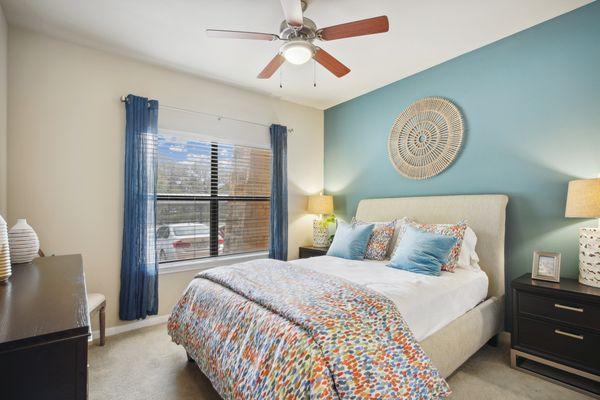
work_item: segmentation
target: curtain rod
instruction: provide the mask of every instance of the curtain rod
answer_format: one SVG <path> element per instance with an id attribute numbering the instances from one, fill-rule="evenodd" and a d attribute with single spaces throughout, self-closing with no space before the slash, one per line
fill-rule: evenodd
<path id="1" fill-rule="evenodd" d="M 211 113 L 194 110 L 186 109 L 168 105 L 163 105 L 159 103 L 159 108 L 170 110 L 202 115 L 211 116 L 217 118 L 218 120 L 225 119 L 254 125 L 261 126 L 268 128 L 271 126 L 269 125 L 253 121 L 246 120 L 229 117 Z M 121 96 L 121 102 L 127 102 L 127 96 Z M 295 129 L 291 128 L 288 128 L 288 133 L 293 133 Z"/>

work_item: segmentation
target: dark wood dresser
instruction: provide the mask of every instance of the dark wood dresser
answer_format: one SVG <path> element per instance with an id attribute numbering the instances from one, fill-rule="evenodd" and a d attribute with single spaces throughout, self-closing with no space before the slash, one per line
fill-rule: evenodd
<path id="1" fill-rule="evenodd" d="M 308 258 L 316 256 L 322 256 L 327 254 L 328 248 L 323 248 L 308 246 L 304 246 L 299 248 L 299 258 Z"/>
<path id="2" fill-rule="evenodd" d="M 82 259 L 80 255 L 37 258 L 32 263 L 13 265 L 13 274 L 7 283 L 0 284 L 0 398 L 4 400 L 51 400 L 87 399 L 87 356 L 90 327 Z"/>
<path id="3" fill-rule="evenodd" d="M 600 398 L 600 289 L 582 285 L 573 279 L 562 278 L 560 283 L 532 280 L 529 273 L 512 281 L 513 317 L 513 326 L 511 356 L 511 365 L 516 368 Z"/>

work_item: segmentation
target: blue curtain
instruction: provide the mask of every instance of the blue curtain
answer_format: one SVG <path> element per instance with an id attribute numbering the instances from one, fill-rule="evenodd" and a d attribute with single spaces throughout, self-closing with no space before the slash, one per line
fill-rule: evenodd
<path id="1" fill-rule="evenodd" d="M 157 314 L 158 310 L 158 266 L 156 252 L 155 224 L 156 220 L 156 195 L 157 163 L 156 152 L 158 109 L 158 101 L 130 95 L 126 98 L 125 162 L 124 215 L 119 312 L 120 320 L 134 320 Z"/>
<path id="2" fill-rule="evenodd" d="M 270 219 L 269 257 L 275 259 L 287 261 L 288 242 L 288 203 L 287 180 L 287 127 L 274 124 L 270 126 L 270 136 L 272 152 L 272 179 L 271 186 Z"/>

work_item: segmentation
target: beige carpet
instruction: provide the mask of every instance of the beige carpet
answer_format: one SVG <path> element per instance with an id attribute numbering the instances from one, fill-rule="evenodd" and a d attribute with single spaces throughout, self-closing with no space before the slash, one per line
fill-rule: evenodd
<path id="1" fill-rule="evenodd" d="M 183 348 L 173 344 L 167 334 L 165 324 L 125 334 L 107 338 L 106 347 L 99 347 L 94 344 L 90 346 L 89 359 L 89 400 L 109 400 L 113 399 L 126 400 L 199 400 L 220 399 L 209 382 L 194 364 L 188 363 Z M 508 343 L 502 343 L 496 348 L 485 346 L 456 372 L 448 381 L 453 391 L 452 399 L 472 399 L 495 400 L 528 399 L 551 400 L 584 400 L 590 398 L 562 387 L 523 373 L 513 370 L 509 366 Z"/>

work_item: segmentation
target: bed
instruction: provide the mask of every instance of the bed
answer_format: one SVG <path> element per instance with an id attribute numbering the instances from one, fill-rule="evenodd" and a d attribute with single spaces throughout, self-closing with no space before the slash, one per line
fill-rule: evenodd
<path id="1" fill-rule="evenodd" d="M 422 341 L 421 345 L 444 377 L 448 377 L 473 354 L 503 329 L 504 322 L 505 286 L 505 224 L 508 199 L 507 195 L 458 195 L 454 196 L 438 196 L 374 199 L 361 200 L 356 213 L 357 219 L 364 221 L 383 221 L 407 216 L 424 223 L 455 223 L 464 218 L 477 235 L 477 252 L 479 256 L 481 269 L 486 273 L 489 282 L 486 300 Z"/>
<path id="2" fill-rule="evenodd" d="M 484 271 L 473 271 L 459 268 L 453 273 L 442 271 L 440 276 L 423 275 L 388 267 L 389 260 L 381 261 L 364 260 L 358 261 L 328 256 L 320 256 L 290 261 L 296 265 L 351 281 L 375 291 L 390 299 L 398 309 L 417 340 L 421 342 L 479 304 L 487 298 L 488 279 Z"/>
<path id="3" fill-rule="evenodd" d="M 478 236 L 477 252 L 480 258 L 481 274 L 448 273 L 436 282 L 434 277 L 395 280 L 399 272 L 416 275 L 405 271 L 391 270 L 382 263 L 353 262 L 325 256 L 285 263 L 266 260 L 211 270 L 192 282 L 175 308 L 168 324 L 169 333 L 175 342 L 182 345 L 224 398 L 310 398 L 337 399 L 382 398 L 444 398 L 450 392 L 443 377 L 447 377 L 502 329 L 504 310 L 504 248 L 506 195 L 465 195 L 361 200 L 355 217 L 363 221 L 384 221 L 407 216 L 424 223 L 454 223 L 465 218 Z M 432 294 L 414 301 L 415 293 L 420 289 Z"/>

